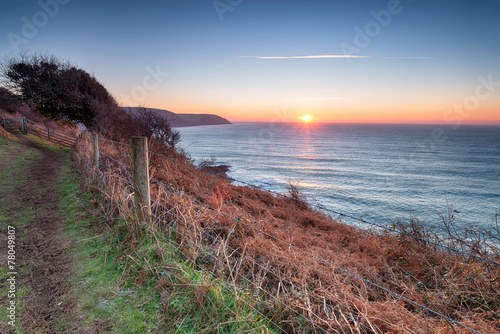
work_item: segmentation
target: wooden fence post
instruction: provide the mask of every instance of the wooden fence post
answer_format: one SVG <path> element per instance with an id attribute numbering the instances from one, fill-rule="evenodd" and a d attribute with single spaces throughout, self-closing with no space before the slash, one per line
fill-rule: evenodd
<path id="1" fill-rule="evenodd" d="M 25 134 L 27 134 L 27 130 L 26 117 L 23 117 L 22 120 L 22 132 Z"/>
<path id="2" fill-rule="evenodd" d="M 93 134 L 93 139 L 94 157 L 94 165 L 97 169 L 99 166 L 99 147 L 98 134 Z"/>
<path id="3" fill-rule="evenodd" d="M 134 183 L 134 198 L 139 220 L 145 220 L 149 223 L 151 223 L 151 203 L 150 198 L 149 175 L 148 151 L 147 138 L 145 137 L 131 137 L 132 155 L 132 164 Z M 144 218 L 144 212 L 148 215 Z"/>
<path id="4" fill-rule="evenodd" d="M 50 141 L 51 140 L 50 135 L 50 128 L 47 128 L 47 132 L 48 140 Z"/>
<path id="5" fill-rule="evenodd" d="M 3 126 L 6 130 L 6 124 L 5 119 L 3 116 L 2 119 Z"/>

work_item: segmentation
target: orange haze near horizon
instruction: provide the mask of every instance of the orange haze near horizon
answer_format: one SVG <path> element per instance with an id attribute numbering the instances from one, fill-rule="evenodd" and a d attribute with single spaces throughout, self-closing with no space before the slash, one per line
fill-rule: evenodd
<path id="1" fill-rule="evenodd" d="M 215 114 L 225 118 L 232 122 L 301 122 L 300 116 L 312 115 L 311 123 L 412 123 L 417 124 L 422 123 L 453 124 L 481 124 L 500 125 L 500 106 L 491 105 L 471 111 L 461 110 L 455 110 L 451 107 L 441 106 L 425 106 L 418 108 L 405 109 L 380 107 L 367 109 L 351 108 L 337 108 L 333 107 L 329 110 L 319 109 L 306 109 L 300 106 L 270 107 L 257 106 L 253 107 L 223 106 L 191 105 L 158 103 L 158 105 L 149 107 L 169 110 L 178 113 L 209 114 Z"/>

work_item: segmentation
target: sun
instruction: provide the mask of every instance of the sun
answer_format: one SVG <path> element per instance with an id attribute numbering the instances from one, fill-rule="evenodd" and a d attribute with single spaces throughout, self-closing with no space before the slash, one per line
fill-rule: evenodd
<path id="1" fill-rule="evenodd" d="M 301 120 L 306 123 L 308 123 L 312 121 L 314 117 L 315 116 L 308 115 L 304 115 L 299 117 L 297 117 Z"/>

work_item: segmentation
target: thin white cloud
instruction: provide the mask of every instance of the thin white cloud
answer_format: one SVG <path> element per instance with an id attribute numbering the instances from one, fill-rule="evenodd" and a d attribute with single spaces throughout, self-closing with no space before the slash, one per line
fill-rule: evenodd
<path id="1" fill-rule="evenodd" d="M 239 58 L 246 58 L 265 59 L 269 60 L 270 59 L 333 59 L 358 58 L 371 58 L 370 56 L 348 55 L 310 55 L 308 56 L 291 56 L 287 57 L 283 56 L 242 56 Z"/>
<path id="2" fill-rule="evenodd" d="M 364 59 L 368 58 L 391 59 L 432 59 L 435 57 L 375 57 L 371 56 L 351 55 L 308 55 L 304 56 L 240 56 L 240 58 L 249 58 L 269 60 L 286 59 Z"/>

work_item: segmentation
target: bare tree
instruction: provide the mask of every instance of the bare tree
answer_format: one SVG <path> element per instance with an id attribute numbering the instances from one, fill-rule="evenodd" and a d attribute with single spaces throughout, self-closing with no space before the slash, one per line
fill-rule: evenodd
<path id="1" fill-rule="evenodd" d="M 140 107 L 136 108 L 137 116 L 144 124 L 148 133 L 148 137 L 157 139 L 169 146 L 173 148 L 179 143 L 180 139 L 180 134 L 177 130 L 172 129 L 167 119 L 161 116 L 154 112 L 148 108 Z"/>

